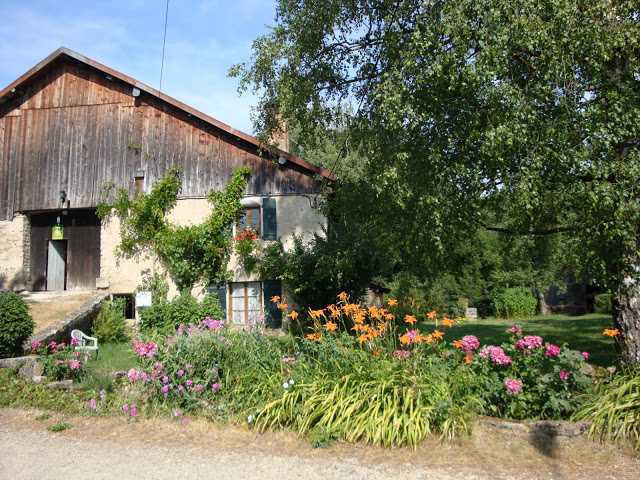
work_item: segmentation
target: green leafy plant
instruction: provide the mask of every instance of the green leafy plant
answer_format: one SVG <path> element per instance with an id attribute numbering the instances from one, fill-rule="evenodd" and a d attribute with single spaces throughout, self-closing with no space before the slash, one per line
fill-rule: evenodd
<path id="1" fill-rule="evenodd" d="M 35 323 L 29 314 L 29 307 L 20 295 L 15 292 L 0 292 L 0 358 L 22 355 L 22 346 L 32 333 L 35 327 Z"/>
<path id="2" fill-rule="evenodd" d="M 590 437 L 599 436 L 602 441 L 611 440 L 632 444 L 635 450 L 640 450 L 640 367 L 636 366 L 618 373 L 609 380 L 603 381 L 597 384 L 592 394 L 585 397 L 585 401 L 581 409 L 573 416 L 574 420 L 581 421 L 585 420 L 592 422 L 589 432 Z"/>
<path id="3" fill-rule="evenodd" d="M 101 310 L 93 324 L 91 332 L 96 337 L 102 342 L 119 342 L 127 340 L 130 336 L 129 330 L 126 324 L 124 310 L 125 298 L 116 298 L 112 301 L 103 301 L 101 305 Z"/>
<path id="4" fill-rule="evenodd" d="M 594 311 L 597 313 L 603 313 L 612 314 L 612 299 L 610 293 L 602 293 L 594 296 Z"/>
<path id="5" fill-rule="evenodd" d="M 167 219 L 167 214 L 175 207 L 180 186 L 179 168 L 173 167 L 153 188 L 149 194 L 140 194 L 131 199 L 126 189 L 120 189 L 111 205 L 101 202 L 98 208 L 99 218 L 105 218 L 114 213 L 120 220 L 120 242 L 117 248 L 122 254 L 154 254 L 176 284 L 180 292 L 188 292 L 196 282 L 225 278 L 227 273 L 226 267 L 232 248 L 232 242 L 229 233 L 234 222 L 242 210 L 240 200 L 251 172 L 247 167 L 241 167 L 234 170 L 232 179 L 225 187 L 224 191 L 211 191 L 207 198 L 212 206 L 211 214 L 199 225 L 180 226 L 170 223 Z M 105 192 L 109 195 L 110 187 Z"/>
<path id="6" fill-rule="evenodd" d="M 43 421 L 48 419 L 52 416 L 51 415 L 47 413 L 37 416 L 36 419 L 38 421 Z"/>
<path id="7" fill-rule="evenodd" d="M 503 291 L 497 291 L 492 294 L 491 299 L 493 312 L 496 317 L 507 318 L 521 318 L 535 315 L 537 300 L 531 293 L 529 289 L 523 288 L 511 288 Z"/>

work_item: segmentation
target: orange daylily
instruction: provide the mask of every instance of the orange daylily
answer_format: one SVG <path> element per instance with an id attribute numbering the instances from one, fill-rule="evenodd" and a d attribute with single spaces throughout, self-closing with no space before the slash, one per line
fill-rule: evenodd
<path id="1" fill-rule="evenodd" d="M 444 332 L 438 331 L 439 330 L 434 330 L 433 334 L 432 334 L 434 338 L 442 339 L 444 335 Z"/>
<path id="2" fill-rule="evenodd" d="M 603 335 L 606 335 L 611 337 L 615 337 L 620 335 L 619 329 L 605 329 L 603 333 Z"/>
<path id="3" fill-rule="evenodd" d="M 361 343 L 368 340 L 368 336 L 364 334 L 360 336 L 356 339 L 356 340 Z"/>
<path id="4" fill-rule="evenodd" d="M 444 316 L 441 322 L 443 326 L 444 325 L 447 326 L 451 328 L 454 323 L 454 320 L 450 319 Z"/>
<path id="5" fill-rule="evenodd" d="M 338 328 L 337 324 L 331 321 L 328 321 L 324 326 L 327 331 L 336 331 Z"/>
<path id="6" fill-rule="evenodd" d="M 468 356 L 465 356 L 463 359 L 463 360 L 465 364 L 469 364 L 473 363 L 472 359 Z"/>
<path id="7" fill-rule="evenodd" d="M 387 303 L 390 306 L 397 306 L 398 302 L 398 300 L 396 299 L 389 299 Z"/>
<path id="8" fill-rule="evenodd" d="M 286 310 L 288 307 L 289 306 L 285 303 L 280 303 L 279 305 L 278 303 L 278 308 L 282 310 Z"/>
<path id="9" fill-rule="evenodd" d="M 309 309 L 310 316 L 315 319 L 316 319 L 324 313 L 324 309 L 317 310 L 313 310 Z"/>
<path id="10" fill-rule="evenodd" d="M 462 342 L 458 340 L 454 340 L 453 342 L 454 348 L 461 348 L 462 346 Z"/>
<path id="11" fill-rule="evenodd" d="M 318 333 L 307 334 L 307 339 L 312 340 L 318 340 L 322 334 Z"/>
<path id="12" fill-rule="evenodd" d="M 411 324 L 412 325 L 416 323 L 417 321 L 416 317 L 413 315 L 406 315 L 404 319 L 405 321 L 406 322 Z"/>
<path id="13" fill-rule="evenodd" d="M 432 311 L 428 313 L 427 314 L 427 318 L 432 320 L 432 319 L 436 318 L 437 314 L 436 311 Z"/>
<path id="14" fill-rule="evenodd" d="M 347 296 L 347 293 L 343 291 L 337 297 L 342 301 L 346 300 Z"/>
<path id="15" fill-rule="evenodd" d="M 287 316 L 289 317 L 293 320 L 297 320 L 295 319 L 299 316 L 298 312 L 294 311 L 293 311 Z"/>
<path id="16" fill-rule="evenodd" d="M 271 302 L 278 303 L 280 300 L 280 296 L 275 296 L 270 299 Z"/>

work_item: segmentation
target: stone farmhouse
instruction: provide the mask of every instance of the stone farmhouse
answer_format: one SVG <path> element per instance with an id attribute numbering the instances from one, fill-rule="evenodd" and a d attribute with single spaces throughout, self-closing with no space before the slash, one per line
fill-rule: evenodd
<path id="1" fill-rule="evenodd" d="M 309 237 L 321 231 L 326 220 L 316 212 L 323 179 L 336 180 L 331 173 L 286 152 L 287 144 L 282 144 L 274 156 L 261 147 L 257 139 L 234 129 L 131 78 L 65 48 L 60 48 L 0 92 L 0 289 L 41 291 L 48 290 L 91 290 L 99 288 L 116 295 L 130 296 L 141 282 L 141 271 L 152 266 L 152 260 L 141 258 L 121 258 L 114 251 L 120 239 L 117 219 L 102 223 L 95 213 L 102 187 L 107 181 L 127 189 L 131 195 L 146 192 L 175 165 L 181 169 L 182 188 L 177 205 L 171 213 L 170 220 L 178 224 L 199 223 L 211 211 L 205 195 L 212 189 L 222 189 L 228 182 L 235 167 L 248 166 L 252 172 L 244 196 L 245 218 L 258 231 L 260 240 L 280 238 L 287 247 L 295 234 Z M 233 323 L 245 323 L 251 315 L 271 309 L 267 300 L 283 291 L 279 281 L 248 276 L 237 265 L 237 259 L 232 258 L 229 266 L 234 272 L 233 281 L 201 286 L 196 295 L 215 290 Z M 275 327 L 283 320 L 276 309 L 270 312 Z"/>

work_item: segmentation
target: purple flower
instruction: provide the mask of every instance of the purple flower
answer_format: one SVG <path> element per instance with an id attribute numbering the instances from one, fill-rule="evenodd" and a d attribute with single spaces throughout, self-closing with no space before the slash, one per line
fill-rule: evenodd
<path id="1" fill-rule="evenodd" d="M 217 392 L 218 391 L 220 387 L 218 382 L 217 382 L 212 385 L 212 390 L 213 392 Z"/>
<path id="2" fill-rule="evenodd" d="M 189 387 L 192 385 L 192 380 L 187 380 L 186 382 L 186 386 Z"/>
<path id="3" fill-rule="evenodd" d="M 165 385 L 162 388 L 163 393 L 164 391 L 164 395 L 168 395 L 169 387 L 170 386 Z"/>
<path id="4" fill-rule="evenodd" d="M 178 386 L 178 391 L 181 392 L 184 390 L 184 387 L 181 385 Z"/>
<path id="5" fill-rule="evenodd" d="M 162 380 L 162 383 L 166 384 L 168 381 L 169 380 L 167 376 L 163 376 L 161 380 Z"/>
<path id="6" fill-rule="evenodd" d="M 199 391 L 200 391 L 204 388 L 203 387 L 201 384 L 197 384 L 196 386 L 196 390 Z"/>
<path id="7" fill-rule="evenodd" d="M 178 376 L 183 376 L 184 374 L 184 370 L 179 370 L 177 373 Z"/>
<path id="8" fill-rule="evenodd" d="M 125 412 L 125 413 L 129 411 L 129 407 L 128 404 L 124 404 L 122 407 L 123 412 Z"/>
<path id="9" fill-rule="evenodd" d="M 133 404 L 130 410 L 130 414 L 132 418 L 133 417 L 137 416 L 138 412 L 135 406 Z"/>

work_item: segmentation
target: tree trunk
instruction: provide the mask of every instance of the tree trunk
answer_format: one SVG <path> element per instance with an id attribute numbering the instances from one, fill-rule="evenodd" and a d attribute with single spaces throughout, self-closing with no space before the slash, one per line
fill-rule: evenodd
<path id="1" fill-rule="evenodd" d="M 538 293 L 539 307 L 539 311 L 540 315 L 545 316 L 549 314 L 548 310 L 548 306 L 546 302 L 544 297 L 544 293 Z"/>
<path id="2" fill-rule="evenodd" d="M 640 283 L 636 275 L 623 275 L 621 283 L 612 289 L 612 310 L 614 321 L 614 327 L 620 331 L 620 336 L 616 337 L 616 349 L 621 356 L 622 361 L 627 365 L 634 365 L 640 361 Z"/>

